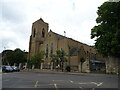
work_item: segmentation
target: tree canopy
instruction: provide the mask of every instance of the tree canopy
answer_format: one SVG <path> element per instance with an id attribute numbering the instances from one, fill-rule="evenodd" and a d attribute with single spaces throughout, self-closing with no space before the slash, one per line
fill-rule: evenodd
<path id="1" fill-rule="evenodd" d="M 66 57 L 65 58 L 66 54 L 64 50 L 56 50 L 56 54 L 51 55 L 51 62 L 53 62 L 55 66 L 61 65 L 60 66 L 60 67 L 62 70 L 63 72 L 64 62 L 67 62 L 67 58 Z"/>
<path id="2" fill-rule="evenodd" d="M 30 62 L 33 66 L 34 63 L 35 67 L 35 68 L 39 68 L 41 64 L 41 62 L 45 62 L 43 60 L 45 54 L 42 50 L 41 52 L 37 53 L 33 56 L 31 58 L 29 64 Z"/>
<path id="3" fill-rule="evenodd" d="M 14 63 L 18 64 L 21 63 L 25 63 L 27 60 L 27 54 L 23 51 L 17 48 L 18 49 L 12 50 L 4 50 L 2 53 L 2 54 L 3 59 L 2 57 L 3 61 L 2 59 L 3 63 L 4 64 L 6 65 L 7 64 L 13 65 Z"/>
<path id="4" fill-rule="evenodd" d="M 104 2 L 99 8 L 98 6 L 98 10 L 97 12 L 98 16 L 96 20 L 96 21 L 98 25 L 93 27 L 91 31 L 91 38 L 93 38 L 91 39 L 96 38 L 96 41 L 95 46 L 98 51 L 99 52 L 105 56 L 109 56 L 120 57 L 120 2 Z"/>
<path id="5" fill-rule="evenodd" d="M 55 62 L 56 60 L 60 62 L 62 62 L 63 59 L 63 62 L 66 62 L 67 60 L 66 56 L 65 58 L 66 54 L 64 50 L 58 50 L 57 49 L 56 54 L 51 55 L 51 62 Z"/>
<path id="6" fill-rule="evenodd" d="M 2 63 L 6 65 L 7 64 L 15 62 L 13 60 L 14 51 L 10 50 L 6 50 L 2 52 Z"/>

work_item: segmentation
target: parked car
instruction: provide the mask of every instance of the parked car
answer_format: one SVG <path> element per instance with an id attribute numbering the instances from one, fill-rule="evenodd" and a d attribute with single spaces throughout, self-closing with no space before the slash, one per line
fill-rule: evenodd
<path id="1" fill-rule="evenodd" d="M 13 68 L 10 66 L 2 66 L 2 72 L 13 72 Z"/>
<path id="2" fill-rule="evenodd" d="M 17 66 L 10 66 L 14 69 L 12 70 L 18 72 L 20 71 L 20 68 Z"/>

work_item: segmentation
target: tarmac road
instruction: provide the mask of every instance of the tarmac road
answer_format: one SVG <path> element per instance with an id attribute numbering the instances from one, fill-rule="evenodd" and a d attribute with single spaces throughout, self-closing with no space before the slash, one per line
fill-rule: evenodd
<path id="1" fill-rule="evenodd" d="M 114 88 L 113 90 L 117 89 L 118 87 L 118 76 L 116 75 L 99 74 L 80 73 L 75 73 L 69 72 L 71 73 L 63 72 L 58 72 L 44 71 L 40 71 L 36 70 L 38 71 L 25 71 L 9 73 L 3 73 L 2 76 L 2 87 L 5 88 L 54 88 L 55 90 L 59 90 L 61 88 L 74 88 L 78 89 L 78 88 L 82 90 L 85 90 L 85 88 L 91 88 L 91 90 L 97 90 L 94 88 Z"/>

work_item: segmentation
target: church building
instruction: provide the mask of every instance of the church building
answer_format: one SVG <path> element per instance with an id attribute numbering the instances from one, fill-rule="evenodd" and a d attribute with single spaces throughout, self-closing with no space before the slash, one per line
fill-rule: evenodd
<path id="1" fill-rule="evenodd" d="M 39 20 L 35 21 L 32 25 L 32 32 L 30 37 L 29 48 L 29 59 L 32 55 L 33 56 L 38 52 L 44 51 L 45 53 L 43 65 L 43 69 L 53 69 L 55 68 L 52 62 L 51 61 L 51 54 L 56 54 L 56 51 L 59 50 L 64 50 L 67 56 L 67 62 L 64 62 L 64 70 L 66 66 L 70 66 L 71 70 L 71 71 L 86 72 L 91 72 L 92 69 L 101 69 L 105 68 L 105 58 L 104 58 L 99 54 L 97 53 L 95 48 L 86 44 L 80 42 L 68 37 L 61 35 L 58 34 L 51 30 L 49 30 L 49 24 L 45 22 L 44 21 L 41 17 Z M 94 63 L 100 64 L 94 68 L 94 64 L 96 64 Z"/>

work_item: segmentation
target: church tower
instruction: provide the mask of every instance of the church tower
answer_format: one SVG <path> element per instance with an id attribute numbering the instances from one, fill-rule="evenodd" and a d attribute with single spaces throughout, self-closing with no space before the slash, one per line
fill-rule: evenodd
<path id="1" fill-rule="evenodd" d="M 48 23 L 44 22 L 42 18 L 40 18 L 40 19 L 33 23 L 32 26 L 32 32 L 30 37 L 29 48 L 29 55 L 32 56 L 36 53 L 39 52 L 39 48 L 41 44 L 43 44 L 46 37 L 48 33 L 48 27 L 49 29 Z"/>

